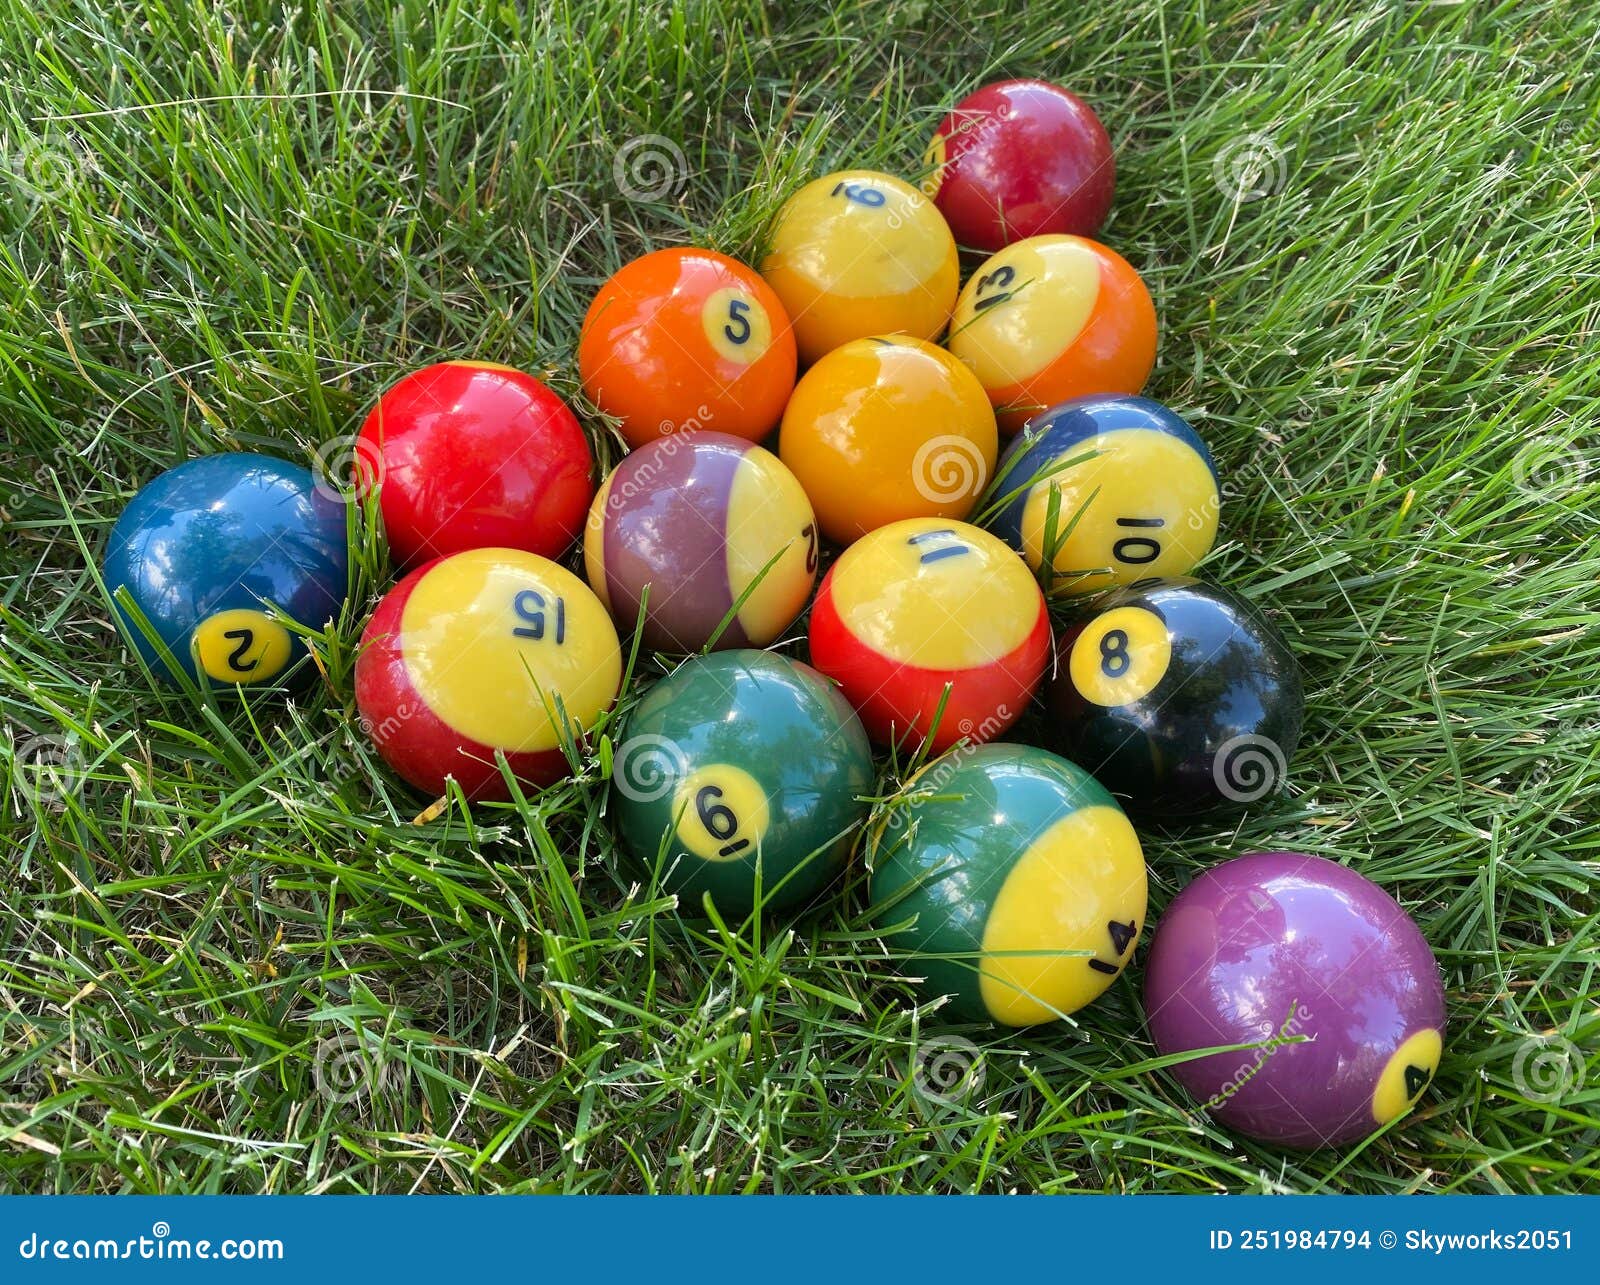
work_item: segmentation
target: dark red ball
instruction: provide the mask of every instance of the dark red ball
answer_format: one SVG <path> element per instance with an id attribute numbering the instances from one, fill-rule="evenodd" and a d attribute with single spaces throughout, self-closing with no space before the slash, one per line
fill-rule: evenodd
<path id="1" fill-rule="evenodd" d="M 961 246 L 990 253 L 1022 239 L 1049 233 L 1096 237 L 1109 212 L 1115 190 L 1115 162 L 1110 140 L 1096 113 L 1076 95 L 1041 80 L 1009 80 L 985 86 L 961 101 L 940 123 L 926 154 L 928 174 L 924 184 Z"/>

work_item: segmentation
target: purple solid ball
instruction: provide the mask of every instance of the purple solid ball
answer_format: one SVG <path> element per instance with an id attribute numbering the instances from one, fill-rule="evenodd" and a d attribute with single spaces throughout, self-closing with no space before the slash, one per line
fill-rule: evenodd
<path id="1" fill-rule="evenodd" d="M 1437 962 L 1417 926 L 1385 891 L 1356 872 L 1321 857 L 1279 850 L 1238 857 L 1201 874 L 1172 902 L 1156 929 L 1148 956 L 1144 993 L 1148 1025 L 1161 1055 L 1248 1043 L 1261 1047 L 1199 1058 L 1170 1067 L 1177 1080 L 1223 1125 L 1254 1138 L 1299 1149 L 1345 1144 L 1364 1137 L 1399 1114 L 1423 1092 L 1437 1067 L 1445 1028 L 1444 994 Z"/>

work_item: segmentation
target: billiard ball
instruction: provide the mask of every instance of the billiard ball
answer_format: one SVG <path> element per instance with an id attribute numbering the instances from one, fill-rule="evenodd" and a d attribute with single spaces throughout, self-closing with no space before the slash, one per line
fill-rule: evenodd
<path id="1" fill-rule="evenodd" d="M 538 379 L 508 366 L 479 361 L 449 361 L 414 371 L 386 390 L 363 424 L 355 449 L 354 472 L 358 490 L 364 495 L 376 490 L 391 553 L 402 566 L 474 548 L 509 547 L 556 559 L 570 550 L 594 491 L 592 451 L 568 405 Z"/>
<path id="2" fill-rule="evenodd" d="M 355 669 L 356 698 L 362 725 L 389 766 L 410 784 L 431 795 L 442 795 L 452 777 L 469 798 L 492 800 L 511 797 L 494 755 L 502 751 L 511 774 L 523 785 L 539 789 L 569 774 L 566 745 L 574 745 L 614 702 L 621 679 L 620 641 L 603 605 L 576 576 L 553 562 L 519 549 L 485 547 L 456 554 L 417 567 L 383 597 L 364 633 Z"/>
<path id="3" fill-rule="evenodd" d="M 104 557 L 103 578 L 127 637 L 157 676 L 176 685 L 204 680 L 243 686 L 287 679 L 290 667 L 307 653 L 303 642 L 279 617 L 316 630 L 338 619 L 347 593 L 348 569 L 346 509 L 334 496 L 317 487 L 310 469 L 253 453 L 226 453 L 192 459 L 159 475 L 135 494 L 112 529 Z M 117 600 L 120 590 L 132 601 L 133 613 Z M 139 615 L 155 636 L 147 637 Z"/>
<path id="4" fill-rule="evenodd" d="M 1049 564 L 1053 580 L 1072 592 L 1087 593 L 1148 578 L 1186 575 L 1209 552 L 1215 539 L 1220 505 L 1219 484 L 1207 446 L 1187 423 L 1170 409 L 1146 398 L 1103 394 L 1068 401 L 1033 419 L 1010 445 L 999 463 L 999 491 L 1008 500 L 989 525 L 1037 570 Z"/>
<path id="5" fill-rule="evenodd" d="M 624 632 L 632 631 L 644 603 L 643 643 L 652 650 L 675 653 L 765 645 L 777 639 L 802 611 L 813 587 L 818 563 L 817 529 L 811 506 L 799 482 L 777 457 L 741 438 L 713 432 L 688 432 L 657 440 L 626 456 L 605 482 L 592 504 L 585 532 L 585 561 L 588 580 Z"/>
<path id="6" fill-rule="evenodd" d="M 749 266 L 707 249 L 677 247 L 655 251 L 625 265 L 599 288 L 584 318 L 577 359 L 585 393 L 601 412 L 618 419 L 620 432 L 635 448 L 670 432 L 700 427 L 759 441 L 776 426 L 796 377 L 796 348 L 787 313 L 773 290 Z"/>
<path id="7" fill-rule="evenodd" d="M 1063 1018 L 1094 1000 L 1118 977 L 1131 958 L 1146 915 L 1147 881 L 1141 846 L 1127 818 L 1110 795 L 1080 768 L 1042 749 L 995 743 L 930 763 L 916 775 L 871 828 L 870 907 L 887 947 L 928 998 L 950 997 L 940 1012 L 957 1020 L 1024 1026 Z"/>
<path id="8" fill-rule="evenodd" d="M 1042 593 L 1020 558 L 992 535 L 961 522 L 919 518 L 883 526 L 848 548 L 828 571 L 811 612 L 809 639 L 812 664 L 837 682 L 861 716 L 871 738 L 881 744 L 915 746 L 928 738 L 934 751 L 942 751 L 964 738 L 975 744 L 995 738 L 1024 713 L 1043 674 L 1050 647 L 1049 619 Z"/>
<path id="9" fill-rule="evenodd" d="M 1242 1044 L 1257 1047 L 1175 1063 L 1170 1072 L 1220 1124 L 1253 1138 L 1301 1150 L 1352 1143 L 1396 1118 L 1421 1096 L 1438 1067 L 1445 1028 L 1444 994 L 1437 962 L 1417 925 L 1386 892 L 1361 875 L 1326 858 L 1275 850 L 1242 856 L 1202 872 L 1176 897 L 1158 923 L 1149 952 L 1144 994 L 1149 1029 L 1162 1056 Z"/>
<path id="10" fill-rule="evenodd" d="M 1115 190 L 1115 163 L 1110 139 L 1096 114 L 1083 100 L 1062 88 L 1040 80 L 1011 80 L 989 84 L 963 99 L 938 124 L 925 158 L 928 175 L 922 189 L 934 199 L 960 245 L 988 252 L 1029 237 L 1052 234 L 1097 235 L 1109 212 Z"/>
<path id="11" fill-rule="evenodd" d="M 1302 688 L 1294 658 L 1278 631 L 1243 601 L 1226 591 L 1186 578 L 1140 582 L 1105 597 L 1090 615 L 1065 629 L 1057 645 L 1058 666 L 1048 697 L 1056 746 L 1113 791 L 1133 815 L 1177 820 L 1262 799 L 1280 787 L 1298 742 L 1303 716 Z"/>
<path id="12" fill-rule="evenodd" d="M 1016 242 L 986 260 L 973 275 L 957 300 L 947 347 L 974 371 L 996 409 L 1002 432 L 1013 433 L 1035 413 L 1065 400 L 1095 393 L 1139 393 L 1150 375 L 1156 357 L 1157 325 L 1153 302 L 1139 274 L 1114 250 L 1081 237 L 1055 234 Z"/>
<path id="13" fill-rule="evenodd" d="M 949 321 L 959 286 L 959 264 L 955 242 L 939 211 L 911 185 L 885 174 L 860 169 L 830 174 L 801 188 L 779 211 L 761 273 L 783 303 L 793 324 L 801 360 L 808 365 L 850 340 L 878 334 L 905 333 L 926 340 L 938 339 Z"/>
<path id="14" fill-rule="evenodd" d="M 775 911 L 809 902 L 833 879 L 847 859 L 868 809 L 874 782 L 870 745 L 857 717 L 832 684 L 808 666 L 778 654 L 739 649 L 690 659 L 648 690 L 628 716 L 613 762 L 613 806 L 623 844 L 640 865 L 660 870 L 662 886 L 697 908 L 708 893 L 721 913 L 744 915 L 757 905 Z"/>
<path id="15" fill-rule="evenodd" d="M 911 338 L 879 336 L 850 342 L 823 357 L 800 381 L 782 419 L 778 452 L 809 494 L 824 535 L 842 545 L 888 523 L 916 516 L 967 517 L 994 470 L 999 441 L 994 418 L 981 386 L 966 367 L 935 345 Z"/>

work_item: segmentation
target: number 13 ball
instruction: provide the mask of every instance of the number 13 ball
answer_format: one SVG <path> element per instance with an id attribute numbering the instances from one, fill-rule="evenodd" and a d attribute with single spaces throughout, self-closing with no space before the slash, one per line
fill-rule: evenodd
<path id="1" fill-rule="evenodd" d="M 961 522 L 922 517 L 894 523 L 870 533 L 847 549 L 826 575 L 810 616 L 810 653 L 816 667 L 839 683 L 877 743 L 915 746 L 930 735 L 934 751 L 942 751 L 964 737 L 976 743 L 994 738 L 1024 713 L 1042 676 L 1050 648 L 1049 618 L 1042 593 L 1020 558 L 991 535 Z"/>
<path id="2" fill-rule="evenodd" d="M 624 266 L 599 289 L 585 316 L 577 353 L 585 395 L 604 413 L 619 418 L 622 435 L 636 448 L 666 433 L 689 428 L 706 428 L 751 440 L 763 439 L 776 425 L 795 381 L 796 349 L 788 315 L 772 289 L 748 266 L 705 248 L 671 248 L 652 252 Z"/>
<path id="3" fill-rule="evenodd" d="M 489 548 L 465 552 L 427 564 L 404 578 L 383 598 L 365 632 L 355 670 L 356 697 L 363 726 L 386 761 L 404 779 L 430 795 L 444 794 L 448 778 L 454 778 L 469 798 L 506 799 L 510 793 L 495 761 L 495 750 L 503 751 L 512 775 L 535 788 L 553 783 L 568 772 L 558 708 L 565 711 L 568 736 L 578 738 L 613 704 L 621 679 L 621 658 L 617 634 L 601 603 L 577 577 L 549 560 L 515 549 Z"/>
<path id="4" fill-rule="evenodd" d="M 1302 1150 L 1357 1141 L 1396 1117 L 1424 1092 L 1440 1061 L 1446 1008 L 1438 966 L 1420 930 L 1389 895 L 1363 876 L 1324 858 L 1291 852 L 1266 852 L 1239 857 L 1201 873 L 1172 903 L 1156 928 L 1146 971 L 1145 1002 L 1151 1034 L 1164 1057 L 1215 1047 L 1256 1044 L 1258 1049 L 1200 1057 L 1172 1066 L 1172 1075 L 1223 1124 L 1255 1138 Z"/>

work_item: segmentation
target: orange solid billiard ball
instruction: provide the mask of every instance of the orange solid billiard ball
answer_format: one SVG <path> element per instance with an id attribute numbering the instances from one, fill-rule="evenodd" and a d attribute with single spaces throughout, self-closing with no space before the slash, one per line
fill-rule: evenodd
<path id="1" fill-rule="evenodd" d="M 1153 300 L 1138 273 L 1119 254 L 1098 242 L 1072 235 L 1050 235 L 1021 240 L 993 255 L 973 274 L 957 301 L 946 346 L 977 375 L 996 411 L 1002 433 L 1014 433 L 1034 414 L 1068 399 L 1099 393 L 1138 394 L 1148 379 L 1156 358 L 1157 324 Z"/>
<path id="2" fill-rule="evenodd" d="M 600 411 L 619 420 L 622 434 L 634 448 L 677 430 L 712 430 L 755 441 L 775 428 L 795 381 L 797 352 L 786 309 L 772 289 L 750 267 L 712 250 L 680 247 L 655 251 L 627 264 L 600 287 L 585 316 L 577 352 L 583 391 Z"/>
<path id="3" fill-rule="evenodd" d="M 793 322 L 801 359 L 809 365 L 840 345 L 871 335 L 901 333 L 936 341 L 948 324 L 959 287 L 959 263 L 954 238 L 935 205 L 912 186 L 889 175 L 863 169 L 832 173 L 801 188 L 780 211 L 761 273 L 782 300 Z"/>
<path id="4" fill-rule="evenodd" d="M 783 418 L 778 451 L 810 498 L 824 536 L 845 545 L 880 526 L 911 517 L 966 518 L 994 471 L 999 441 L 994 416 L 980 383 L 964 365 L 933 344 L 903 335 L 858 339 L 826 355 L 800 380 Z"/>

